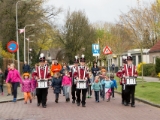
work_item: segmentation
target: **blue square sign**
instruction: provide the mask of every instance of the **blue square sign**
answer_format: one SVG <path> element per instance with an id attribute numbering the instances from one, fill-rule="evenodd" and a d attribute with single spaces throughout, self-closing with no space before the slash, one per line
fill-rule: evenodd
<path id="1" fill-rule="evenodd" d="M 93 56 L 99 56 L 100 52 L 100 49 L 99 44 L 92 44 L 92 52 Z"/>

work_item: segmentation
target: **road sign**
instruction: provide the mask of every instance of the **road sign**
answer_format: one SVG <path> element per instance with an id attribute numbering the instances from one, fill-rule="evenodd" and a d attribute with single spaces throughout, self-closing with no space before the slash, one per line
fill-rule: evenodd
<path id="1" fill-rule="evenodd" d="M 99 56 L 100 52 L 100 49 L 99 44 L 92 44 L 92 52 L 93 56 Z"/>
<path id="2" fill-rule="evenodd" d="M 112 54 L 112 52 L 110 48 L 111 47 L 106 46 L 103 50 L 103 54 L 108 55 L 108 54 Z"/>
<path id="3" fill-rule="evenodd" d="M 11 41 L 7 43 L 7 50 L 12 53 L 13 53 L 17 52 L 18 46 L 17 42 L 13 41 Z"/>

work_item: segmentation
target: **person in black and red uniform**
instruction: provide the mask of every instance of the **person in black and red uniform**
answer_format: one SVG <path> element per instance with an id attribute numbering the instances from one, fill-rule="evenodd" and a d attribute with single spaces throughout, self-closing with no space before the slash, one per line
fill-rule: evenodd
<path id="1" fill-rule="evenodd" d="M 137 78 L 138 74 L 137 73 L 136 67 L 133 65 L 132 61 L 133 59 L 130 53 L 128 53 L 127 60 L 127 64 L 125 64 L 123 69 L 122 72 L 122 73 L 125 78 L 125 85 L 126 83 L 125 90 L 125 95 L 126 99 L 124 103 L 125 106 L 128 106 L 130 101 L 130 95 L 131 97 L 131 107 L 135 107 L 135 98 L 134 96 L 135 92 L 135 88 L 136 84 L 134 84 L 128 85 L 126 81 L 128 77 L 129 78 L 132 78 L 130 77 L 135 78 Z"/>
<path id="2" fill-rule="evenodd" d="M 39 59 L 39 66 L 37 66 L 35 70 L 32 74 L 32 77 L 35 78 L 37 79 L 35 80 L 46 80 L 51 79 L 50 72 L 48 66 L 45 65 L 45 58 L 43 53 L 41 53 Z M 48 93 L 48 88 L 36 88 L 37 102 L 37 106 L 41 106 L 40 105 L 42 102 L 42 107 L 45 108 L 46 108 L 47 95 Z"/>
<path id="3" fill-rule="evenodd" d="M 78 71 L 74 73 L 73 77 L 77 80 L 82 80 L 86 81 L 86 84 L 88 84 L 88 80 L 89 76 L 87 69 L 88 69 L 85 65 L 85 59 L 83 54 L 82 57 L 80 59 L 80 66 L 78 66 Z M 82 106 L 83 107 L 85 107 L 86 101 L 85 103 L 86 99 L 87 88 L 86 86 L 86 89 L 78 89 L 76 90 L 77 102 L 77 106 L 80 106 L 80 101 L 82 103 Z M 81 100 L 80 96 L 82 90 L 82 102 L 81 101 Z"/>
<path id="4" fill-rule="evenodd" d="M 75 56 L 74 65 L 70 70 L 71 78 L 72 76 L 72 86 L 71 90 L 72 98 L 72 103 L 75 103 L 76 99 L 76 86 L 73 75 L 74 75 L 74 72 L 75 74 L 78 70 L 78 68 L 79 60 L 77 56 Z"/>

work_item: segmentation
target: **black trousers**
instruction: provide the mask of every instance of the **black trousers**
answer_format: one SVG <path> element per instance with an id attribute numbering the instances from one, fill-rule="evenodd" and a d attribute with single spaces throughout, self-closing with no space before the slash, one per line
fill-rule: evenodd
<path id="1" fill-rule="evenodd" d="M 72 99 L 75 100 L 76 100 L 76 86 L 77 85 L 73 84 L 71 89 Z"/>
<path id="2" fill-rule="evenodd" d="M 91 85 L 88 85 L 88 90 L 87 88 L 88 94 L 90 97 L 92 94 Z"/>
<path id="3" fill-rule="evenodd" d="M 82 90 L 82 105 L 85 105 L 86 104 L 85 100 L 86 102 L 86 97 L 87 89 L 77 89 L 76 91 L 77 99 L 77 103 L 80 103 L 81 99 L 81 95 L 80 97 L 81 93 Z"/>
<path id="4" fill-rule="evenodd" d="M 121 90 L 122 94 L 121 95 L 122 99 L 122 103 L 124 103 L 124 101 L 126 101 L 125 91 L 124 87 L 125 89 L 125 85 L 123 83 L 122 85 L 122 89 Z"/>
<path id="5" fill-rule="evenodd" d="M 15 98 L 17 98 L 17 90 L 19 83 L 20 82 L 14 82 L 16 83 L 12 83 L 13 96 Z"/>
<path id="6" fill-rule="evenodd" d="M 42 89 L 38 88 L 36 89 L 37 101 L 38 103 L 42 103 L 42 105 L 46 105 L 47 98 L 48 92 L 48 88 L 40 88 Z"/>
<path id="7" fill-rule="evenodd" d="M 94 91 L 95 95 L 95 101 L 99 101 L 99 91 Z"/>
<path id="8" fill-rule="evenodd" d="M 131 98 L 131 104 L 134 105 L 135 103 L 135 85 L 131 85 L 129 86 L 130 85 L 126 86 L 126 91 L 125 89 L 126 93 L 126 96 L 125 94 L 126 98 L 126 102 L 129 103 L 130 101 L 130 96 Z"/>
<path id="9" fill-rule="evenodd" d="M 59 93 L 55 93 L 55 99 L 57 99 L 58 101 L 59 97 Z"/>
<path id="10" fill-rule="evenodd" d="M 114 98 L 114 88 L 111 88 L 112 94 L 112 98 Z"/>
<path id="11" fill-rule="evenodd" d="M 3 92 L 3 85 L 0 85 L 1 92 Z"/>

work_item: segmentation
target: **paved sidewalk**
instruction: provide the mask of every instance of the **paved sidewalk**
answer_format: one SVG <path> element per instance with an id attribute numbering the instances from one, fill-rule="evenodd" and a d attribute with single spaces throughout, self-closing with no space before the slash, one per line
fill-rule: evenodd
<path id="1" fill-rule="evenodd" d="M 144 81 L 149 82 L 160 82 L 159 78 L 153 77 L 147 77 L 145 76 L 143 77 Z M 142 78 L 142 76 L 137 77 L 140 78 Z"/>
<path id="2" fill-rule="evenodd" d="M 3 103 L 0 104 L 0 120 L 107 120 L 105 119 L 112 120 L 160 120 L 160 109 L 143 103 L 141 102 L 136 101 L 136 107 L 134 108 L 127 106 L 127 107 L 122 105 L 121 102 L 121 96 L 117 94 L 115 94 L 115 99 L 111 99 L 111 101 L 110 102 L 102 101 L 102 99 L 101 98 L 99 103 L 95 102 L 94 98 L 87 98 L 86 102 L 86 109 L 81 106 L 78 107 L 76 104 L 68 103 L 65 102 L 65 98 L 61 93 L 60 96 L 59 103 L 54 102 L 55 98 L 53 92 L 54 91 L 50 88 L 49 90 L 47 104 L 47 108 L 37 107 L 36 102 L 37 104 L 37 99 L 33 99 L 33 103 L 24 104 L 24 101 L 19 101 L 15 103 L 11 102 Z"/>
<path id="3" fill-rule="evenodd" d="M 3 87 L 4 93 L 3 97 L 0 92 L 0 103 L 7 102 L 9 102 L 13 100 L 13 96 L 12 95 L 8 96 L 7 97 L 8 92 L 7 94 L 7 88 L 5 83 Z M 21 88 L 19 86 L 18 89 L 17 100 L 22 100 L 24 97 L 23 92 L 21 92 Z"/>

